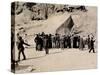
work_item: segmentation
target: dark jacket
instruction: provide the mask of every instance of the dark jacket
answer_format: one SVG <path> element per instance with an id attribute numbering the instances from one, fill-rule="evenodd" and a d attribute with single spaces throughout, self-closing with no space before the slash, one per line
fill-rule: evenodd
<path id="1" fill-rule="evenodd" d="M 31 46 L 29 44 L 25 43 L 23 39 L 19 39 L 18 48 L 19 49 L 24 50 L 24 46 L 23 45 Z"/>

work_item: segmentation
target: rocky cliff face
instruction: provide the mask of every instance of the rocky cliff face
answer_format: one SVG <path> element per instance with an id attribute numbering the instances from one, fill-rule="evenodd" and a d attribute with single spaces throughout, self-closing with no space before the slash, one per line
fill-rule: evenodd
<path id="1" fill-rule="evenodd" d="M 33 3 L 28 3 L 18 2 L 14 2 L 16 3 L 12 3 L 12 14 L 19 15 L 23 13 L 23 14 L 27 14 L 27 16 L 30 16 L 31 21 L 32 20 L 43 20 L 47 19 L 50 15 L 55 13 L 58 12 L 63 12 L 64 8 L 64 5 L 60 5 L 48 4 L 43 4 L 37 3 L 39 4 Z"/>
<path id="2" fill-rule="evenodd" d="M 83 7 L 79 6 L 75 6 L 77 7 L 73 6 L 63 5 L 53 4 L 49 4 L 37 3 L 39 4 L 35 3 L 31 3 L 25 2 L 26 3 L 22 2 L 16 2 L 12 3 L 12 14 L 18 15 L 23 14 L 24 14 L 23 19 L 25 15 L 26 16 L 29 17 L 30 20 L 45 20 L 46 19 L 53 14 L 61 12 L 63 13 L 67 11 L 68 12 L 72 12 L 74 8 L 75 9 L 81 9 L 79 8 L 83 9 Z"/>
<path id="3" fill-rule="evenodd" d="M 16 33 L 18 32 L 22 32 L 22 34 L 25 33 L 32 35 L 36 33 L 42 32 L 40 31 L 43 30 L 48 31 L 48 28 L 51 32 L 54 30 L 50 30 L 51 25 L 55 30 L 55 25 L 52 24 L 54 21 L 56 25 L 57 25 L 61 23 L 61 21 L 56 21 L 60 19 L 62 19 L 63 20 L 64 18 L 65 20 L 68 15 L 72 15 L 72 19 L 73 19 L 75 26 L 74 24 L 73 30 L 76 32 L 74 33 L 79 32 L 81 31 L 82 35 L 87 35 L 93 33 L 95 36 L 96 32 L 97 18 L 97 9 L 95 7 L 91 7 L 77 6 L 64 5 L 52 4 L 35 3 L 14 2 L 13 4 L 12 2 L 12 21 L 13 23 L 11 24 L 15 24 Z M 62 17 L 59 17 L 60 16 Z M 14 20 L 16 21 L 13 21 Z"/>

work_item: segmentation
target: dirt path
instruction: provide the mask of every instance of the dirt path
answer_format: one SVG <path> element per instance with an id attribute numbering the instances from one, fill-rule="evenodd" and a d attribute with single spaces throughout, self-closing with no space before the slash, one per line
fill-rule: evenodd
<path id="1" fill-rule="evenodd" d="M 97 61 L 95 60 L 97 60 L 97 56 L 96 53 L 88 53 L 88 50 L 80 51 L 82 50 L 76 49 L 63 49 L 65 50 L 59 49 L 50 49 L 50 54 L 46 55 L 45 56 L 45 52 L 43 51 L 36 52 L 35 49 L 28 49 L 25 51 L 26 57 L 27 55 L 27 60 L 19 62 L 19 66 L 16 70 L 16 73 L 31 72 L 37 72 L 52 71 L 65 70 L 69 70 L 84 69 L 89 69 L 96 68 Z"/>

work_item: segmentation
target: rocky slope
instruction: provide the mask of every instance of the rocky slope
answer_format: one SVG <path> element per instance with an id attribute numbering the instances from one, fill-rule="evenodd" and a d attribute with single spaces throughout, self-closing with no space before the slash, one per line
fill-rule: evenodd
<path id="1" fill-rule="evenodd" d="M 71 15 L 73 20 L 75 24 L 73 28 L 73 31 L 72 32 L 82 31 L 83 32 L 79 34 L 82 35 L 87 35 L 92 33 L 95 37 L 96 33 L 97 21 L 97 8 L 95 7 L 86 7 L 87 12 L 82 8 L 79 7 L 81 6 L 72 6 L 66 5 L 50 4 L 45 4 L 37 3 L 39 4 L 33 3 L 29 3 L 19 2 L 15 2 L 15 5 L 11 5 L 13 6 L 12 11 L 12 18 L 14 15 L 15 24 L 14 22 L 16 31 L 15 33 L 16 33 L 20 32 L 18 33 L 26 34 L 30 35 L 30 36 L 43 31 L 48 31 L 52 33 L 53 30 L 55 29 L 55 25 L 59 25 L 60 23 L 61 25 L 61 21 L 59 20 L 64 20 L 70 15 Z M 52 29 L 50 28 L 51 26 L 52 28 Z M 52 24 L 56 24 L 54 25 Z"/>

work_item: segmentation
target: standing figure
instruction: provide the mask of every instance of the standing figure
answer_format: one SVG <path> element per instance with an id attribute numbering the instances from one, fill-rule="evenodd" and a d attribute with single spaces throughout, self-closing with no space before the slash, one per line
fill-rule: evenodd
<path id="1" fill-rule="evenodd" d="M 68 48 L 71 48 L 71 36 L 67 36 L 67 42 L 68 44 L 67 43 Z"/>
<path id="2" fill-rule="evenodd" d="M 56 41 L 55 36 L 53 36 L 52 41 L 52 47 L 55 48 L 56 46 Z"/>
<path id="3" fill-rule="evenodd" d="M 88 35 L 87 41 L 88 49 L 90 49 L 90 36 Z"/>
<path id="4" fill-rule="evenodd" d="M 74 36 L 73 41 L 73 48 L 78 48 L 78 37 L 76 36 Z"/>
<path id="5" fill-rule="evenodd" d="M 78 36 L 78 42 L 77 40 L 78 47 L 79 49 L 80 41 L 80 36 Z"/>
<path id="6" fill-rule="evenodd" d="M 58 46 L 58 34 L 56 32 L 55 37 L 55 48 L 59 47 Z"/>
<path id="7" fill-rule="evenodd" d="M 39 35 L 37 34 L 34 40 L 36 44 L 36 48 L 35 46 L 37 52 L 38 49 L 39 41 Z"/>
<path id="8" fill-rule="evenodd" d="M 86 46 L 86 38 L 87 37 L 83 36 L 83 47 L 85 50 Z"/>
<path id="9" fill-rule="evenodd" d="M 91 37 L 90 46 L 89 54 L 92 50 L 93 52 L 94 53 L 95 53 L 94 46 L 95 39 L 94 41 L 93 37 Z"/>
<path id="10" fill-rule="evenodd" d="M 80 36 L 79 37 L 79 49 L 83 50 L 84 46 L 83 38 Z"/>
<path id="11" fill-rule="evenodd" d="M 64 49 L 64 36 L 62 36 L 60 40 L 60 48 Z"/>
<path id="12" fill-rule="evenodd" d="M 60 35 L 58 33 L 57 40 L 57 48 L 60 48 Z"/>
<path id="13" fill-rule="evenodd" d="M 36 44 L 36 52 L 38 50 L 42 51 L 43 45 L 43 40 L 40 36 L 38 33 L 34 40 Z"/>
<path id="14" fill-rule="evenodd" d="M 49 34 L 48 39 L 49 44 L 49 48 L 52 48 L 52 36 L 53 35 Z"/>
<path id="15" fill-rule="evenodd" d="M 49 49 L 48 48 L 49 46 L 48 35 L 45 35 L 44 40 L 44 45 L 45 53 L 48 54 L 49 54 Z"/>
<path id="16" fill-rule="evenodd" d="M 64 34 L 64 39 L 63 37 L 64 41 L 64 48 L 67 48 L 67 42 L 68 44 L 67 39 L 67 38 Z"/>
<path id="17" fill-rule="evenodd" d="M 73 35 L 71 35 L 71 48 L 73 48 Z"/>
<path id="18" fill-rule="evenodd" d="M 23 37 L 19 37 L 19 41 L 18 48 L 19 51 L 18 56 L 18 61 L 20 61 L 20 56 L 22 52 L 23 58 L 23 60 L 26 60 L 26 57 L 24 53 L 24 46 L 23 45 L 31 46 L 29 44 L 25 43 L 23 39 L 21 38 Z"/>

